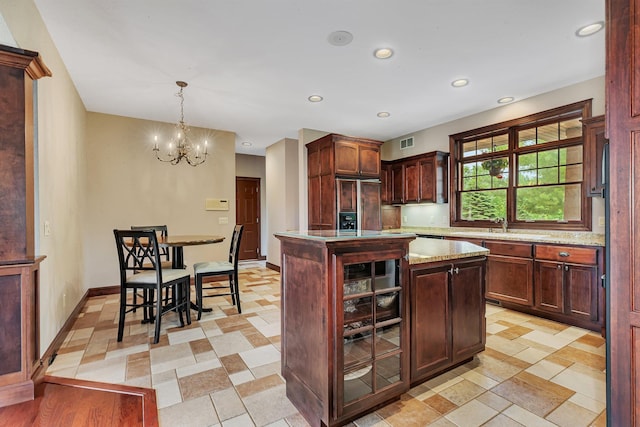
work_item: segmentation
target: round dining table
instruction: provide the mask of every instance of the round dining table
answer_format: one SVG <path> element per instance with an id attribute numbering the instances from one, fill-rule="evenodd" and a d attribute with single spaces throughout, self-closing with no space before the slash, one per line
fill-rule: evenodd
<path id="1" fill-rule="evenodd" d="M 162 247 L 170 247 L 172 250 L 172 268 L 177 269 L 181 269 L 185 268 L 184 263 L 184 257 L 183 248 L 186 246 L 192 246 L 219 243 L 223 241 L 225 237 L 217 235 L 168 235 L 170 236 L 158 237 L 158 245 Z"/>
<path id="2" fill-rule="evenodd" d="M 223 241 L 226 237 L 215 235 L 171 235 L 162 237 L 158 236 L 158 245 L 162 247 L 170 247 L 172 250 L 172 269 L 185 269 L 183 248 L 186 246 L 193 246 L 219 243 Z M 191 301 L 191 309 L 198 310 L 198 307 Z M 212 309 L 203 308 L 202 311 L 206 312 Z"/>

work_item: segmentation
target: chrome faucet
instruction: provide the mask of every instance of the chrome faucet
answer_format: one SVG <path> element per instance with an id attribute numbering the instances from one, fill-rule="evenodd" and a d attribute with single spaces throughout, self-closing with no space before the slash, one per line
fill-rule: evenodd
<path id="1" fill-rule="evenodd" d="M 493 222 L 497 224 L 501 224 L 502 226 L 502 232 L 505 233 L 507 232 L 508 224 L 506 218 L 502 218 L 498 217 Z"/>

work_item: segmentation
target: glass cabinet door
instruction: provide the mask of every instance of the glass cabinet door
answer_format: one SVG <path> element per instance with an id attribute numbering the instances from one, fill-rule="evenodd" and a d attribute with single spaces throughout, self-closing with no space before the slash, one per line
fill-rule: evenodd
<path id="1" fill-rule="evenodd" d="M 401 376 L 402 369 L 401 362 L 402 347 L 401 338 L 402 319 L 401 314 L 402 288 L 399 270 L 400 266 L 400 259 L 386 260 L 347 264 L 343 264 L 343 292 L 341 304 L 337 308 L 342 311 L 343 401 L 344 405 L 357 401 L 403 380 Z"/>

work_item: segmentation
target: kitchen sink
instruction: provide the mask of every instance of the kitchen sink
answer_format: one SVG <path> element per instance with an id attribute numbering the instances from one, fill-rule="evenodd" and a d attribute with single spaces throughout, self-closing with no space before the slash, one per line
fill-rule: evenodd
<path id="1" fill-rule="evenodd" d="M 532 234 L 512 232 L 487 232 L 461 231 L 459 232 L 452 232 L 449 234 L 463 237 L 476 238 L 506 239 L 513 240 L 517 239 L 520 240 L 535 240 L 546 236 L 542 234 Z"/>

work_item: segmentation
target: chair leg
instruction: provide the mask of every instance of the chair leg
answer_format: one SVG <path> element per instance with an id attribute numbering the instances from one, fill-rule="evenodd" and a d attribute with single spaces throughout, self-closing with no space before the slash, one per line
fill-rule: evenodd
<path id="1" fill-rule="evenodd" d="M 239 292 L 239 283 L 238 274 L 234 272 L 233 279 L 234 285 L 234 289 L 233 291 L 235 295 L 235 301 L 237 306 L 238 312 L 239 313 L 241 313 L 241 306 Z"/>
<path id="2" fill-rule="evenodd" d="M 190 282 L 190 278 L 187 278 L 184 284 L 183 285 L 185 289 L 184 309 L 186 313 L 186 318 L 188 326 L 189 325 L 191 325 L 191 313 L 190 315 L 191 310 L 190 305 L 191 305 L 190 296 L 190 289 L 191 287 Z"/>
<path id="3" fill-rule="evenodd" d="M 186 295 L 184 287 L 184 281 L 173 286 L 175 287 L 174 292 L 177 293 L 177 299 L 175 302 L 175 309 L 179 317 L 180 325 L 183 328 L 185 324 L 183 316 L 183 311 L 185 311 L 185 295 Z"/>
<path id="4" fill-rule="evenodd" d="M 121 342 L 123 338 L 124 326 L 125 315 L 126 309 L 126 301 L 127 295 L 126 288 L 121 286 L 120 299 L 120 305 L 119 320 L 118 327 L 117 342 Z"/>
<path id="5" fill-rule="evenodd" d="M 201 320 L 203 301 L 202 292 L 203 294 L 202 283 L 202 276 L 200 275 L 196 275 L 195 279 L 196 297 L 196 304 L 198 308 L 198 311 L 197 320 Z"/>
<path id="6" fill-rule="evenodd" d="M 154 320 L 154 305 L 153 307 L 155 296 L 155 290 L 153 289 L 147 289 L 144 291 L 144 295 L 146 299 L 145 302 L 147 305 L 146 309 L 147 313 L 147 317 L 149 322 L 153 322 Z"/>
<path id="7" fill-rule="evenodd" d="M 161 326 L 162 310 L 162 299 L 161 290 L 159 290 L 159 292 L 158 296 L 156 300 L 156 308 L 155 325 L 154 342 L 152 343 L 156 344 L 159 342 L 159 338 Z"/>
<path id="8" fill-rule="evenodd" d="M 133 288 L 133 308 L 132 312 L 134 312 L 135 313 L 137 309 L 137 288 Z M 145 315 L 146 317 L 146 312 Z M 146 321 L 146 318 L 145 319 Z"/>

